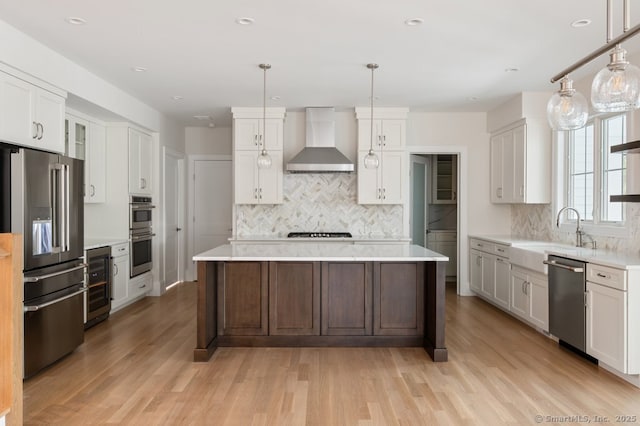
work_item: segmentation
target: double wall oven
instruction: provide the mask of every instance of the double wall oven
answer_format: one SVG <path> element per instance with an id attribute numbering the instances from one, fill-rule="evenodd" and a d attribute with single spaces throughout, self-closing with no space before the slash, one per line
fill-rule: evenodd
<path id="1" fill-rule="evenodd" d="M 152 260 L 152 240 L 155 235 L 152 230 L 152 212 L 155 207 L 152 202 L 152 198 L 143 196 L 131 196 L 130 203 L 130 277 L 134 277 L 151 270 L 153 265 Z"/>

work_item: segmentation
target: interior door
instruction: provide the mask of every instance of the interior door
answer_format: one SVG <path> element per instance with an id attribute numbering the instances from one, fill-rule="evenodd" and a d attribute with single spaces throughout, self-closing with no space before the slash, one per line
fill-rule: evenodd
<path id="1" fill-rule="evenodd" d="M 193 254 L 197 254 L 223 244 L 227 244 L 232 232 L 232 166 L 230 160 L 195 160 L 194 167 L 193 228 Z"/>
<path id="2" fill-rule="evenodd" d="M 183 183 L 182 176 L 183 160 L 174 155 L 165 152 L 165 173 L 164 177 L 165 181 L 165 247 L 164 270 L 164 282 L 166 287 L 182 280 L 182 267 L 183 263 L 181 260 L 184 254 L 183 245 L 182 219 L 183 215 L 182 188 Z"/>

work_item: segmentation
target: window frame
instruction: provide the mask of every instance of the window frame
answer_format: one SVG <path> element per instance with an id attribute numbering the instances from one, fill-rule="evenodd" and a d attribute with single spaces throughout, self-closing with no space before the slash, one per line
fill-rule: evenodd
<path id="1" fill-rule="evenodd" d="M 625 131 L 628 136 L 631 118 L 629 114 L 610 113 L 591 116 L 586 125 L 594 124 L 593 162 L 594 176 L 593 189 L 594 219 L 587 221 L 582 220 L 580 226 L 585 233 L 594 236 L 619 237 L 630 237 L 629 209 L 627 203 L 623 203 L 623 221 L 605 221 L 601 220 L 603 196 L 603 186 L 605 178 L 604 174 L 602 133 L 604 120 L 620 115 L 625 115 Z M 554 188 L 555 194 L 552 206 L 553 210 L 553 229 L 557 229 L 556 224 L 557 213 L 562 208 L 569 205 L 569 189 L 571 161 L 570 155 L 570 131 L 554 132 L 554 142 L 557 148 L 553 151 L 555 156 L 554 163 Z M 560 220 L 559 230 L 563 232 L 576 233 L 576 219 L 569 219 L 568 212 L 564 212 Z"/>

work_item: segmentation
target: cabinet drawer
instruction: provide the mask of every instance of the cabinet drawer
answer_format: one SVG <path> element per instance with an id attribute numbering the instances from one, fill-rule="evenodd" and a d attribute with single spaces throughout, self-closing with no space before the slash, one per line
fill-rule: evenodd
<path id="1" fill-rule="evenodd" d="M 495 251 L 495 244 L 484 240 L 473 239 L 473 237 L 470 241 L 470 248 L 490 253 L 494 253 Z"/>
<path id="2" fill-rule="evenodd" d="M 627 271 L 590 263 L 587 266 L 587 281 L 588 281 L 600 284 L 613 288 L 625 291 L 627 290 L 626 276 L 626 272 Z"/>
<path id="3" fill-rule="evenodd" d="M 493 252 L 497 255 L 501 257 L 509 258 L 509 246 L 498 244 L 494 244 L 493 247 Z"/>
<path id="4" fill-rule="evenodd" d="M 129 245 L 128 241 L 123 243 L 115 244 L 111 246 L 111 253 L 112 257 L 124 256 L 129 254 Z"/>

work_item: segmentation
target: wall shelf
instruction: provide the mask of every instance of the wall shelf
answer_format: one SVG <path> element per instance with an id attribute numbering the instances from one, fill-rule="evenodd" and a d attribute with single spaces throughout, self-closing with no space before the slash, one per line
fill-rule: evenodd
<path id="1" fill-rule="evenodd" d="M 622 153 L 624 152 L 629 153 L 633 153 L 635 154 L 640 153 L 640 140 L 636 141 L 635 141 L 617 145 L 611 146 L 610 151 L 611 149 L 611 153 Z"/>
<path id="2" fill-rule="evenodd" d="M 612 146 L 611 145 L 610 152 L 615 153 L 640 154 L 640 140 Z M 624 195 L 610 195 L 610 202 L 640 202 L 640 194 L 628 194 Z"/>

